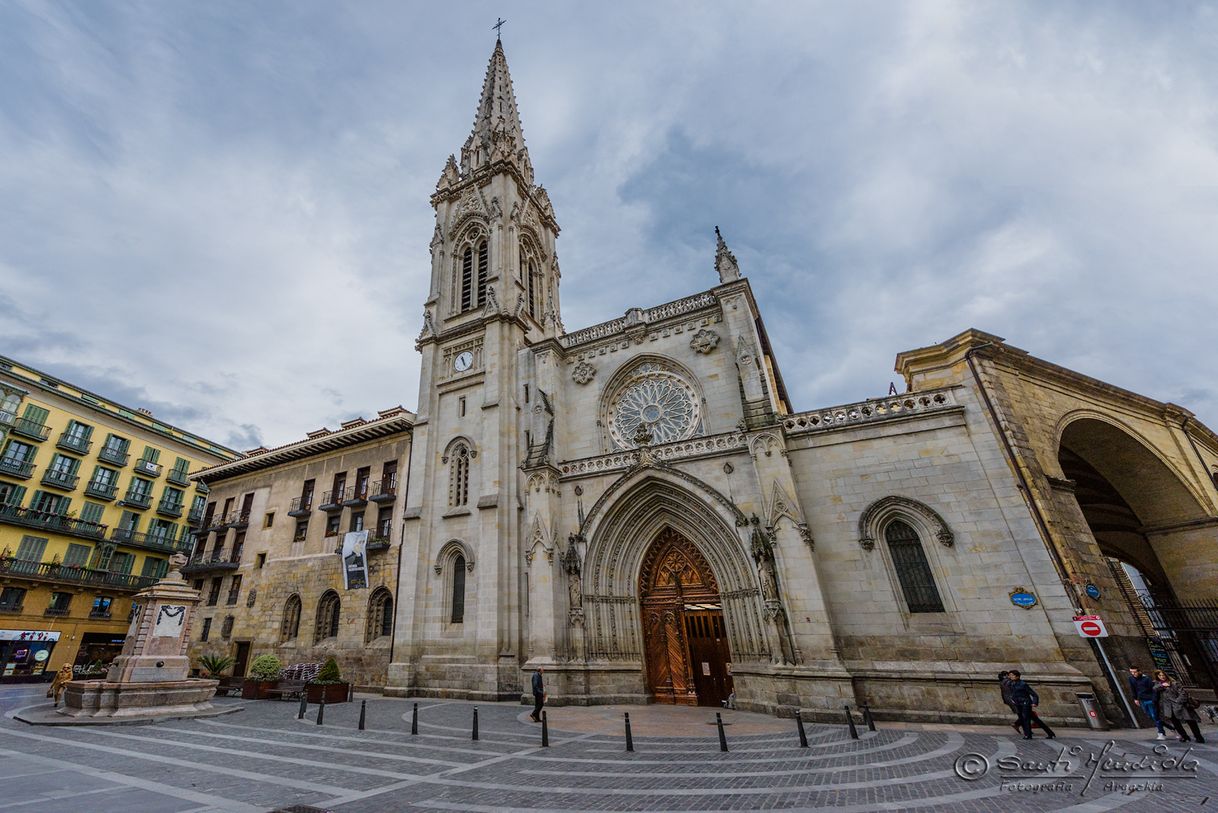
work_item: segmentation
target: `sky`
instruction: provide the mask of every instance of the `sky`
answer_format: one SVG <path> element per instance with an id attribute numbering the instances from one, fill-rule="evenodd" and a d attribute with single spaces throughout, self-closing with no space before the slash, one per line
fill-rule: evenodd
<path id="1" fill-rule="evenodd" d="M 797 411 L 881 397 L 895 380 L 894 355 L 977 327 L 1050 361 L 1192 411 L 1218 430 L 1218 5 L 1063 2 L 534 3 L 280 2 L 10 2 L 0 3 L 0 352 L 238 450 L 288 443 L 317 428 L 417 400 L 420 331 L 434 218 L 428 200 L 445 161 L 470 131 L 498 17 L 536 178 L 549 190 L 560 226 L 564 324 L 571 330 L 713 287 L 714 226 L 719 225 L 753 286 Z"/>

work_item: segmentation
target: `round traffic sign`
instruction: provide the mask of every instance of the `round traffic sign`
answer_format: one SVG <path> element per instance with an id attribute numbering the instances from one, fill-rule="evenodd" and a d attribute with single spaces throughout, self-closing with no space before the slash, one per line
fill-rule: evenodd
<path id="1" fill-rule="evenodd" d="M 1079 628 L 1082 633 L 1088 636 L 1097 637 L 1103 632 L 1101 625 L 1094 621 L 1086 621 L 1081 623 Z"/>

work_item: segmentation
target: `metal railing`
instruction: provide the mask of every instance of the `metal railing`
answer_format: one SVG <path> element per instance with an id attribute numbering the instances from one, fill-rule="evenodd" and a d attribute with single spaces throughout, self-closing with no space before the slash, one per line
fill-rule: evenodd
<path id="1" fill-rule="evenodd" d="M 79 476 L 70 473 L 65 471 L 53 469 L 46 469 L 41 479 L 41 484 L 66 490 L 74 490 L 79 480 Z"/>
<path id="2" fill-rule="evenodd" d="M 172 468 L 167 474 L 167 480 L 172 483 L 183 486 L 189 486 L 188 470 L 184 469 Z"/>
<path id="3" fill-rule="evenodd" d="M 10 557 L 0 557 L 0 574 L 44 581 L 65 582 L 104 587 L 122 590 L 140 590 L 156 582 L 154 578 L 90 569 L 79 566 L 21 560 Z"/>
<path id="4" fill-rule="evenodd" d="M 373 484 L 372 491 L 371 500 L 376 502 L 392 500 L 396 496 L 397 482 L 397 478 L 395 474 L 388 478 Z"/>
<path id="5" fill-rule="evenodd" d="M 144 533 L 125 528 L 114 528 L 111 533 L 110 540 L 125 545 L 172 553 L 189 550 L 189 543 L 174 539 L 167 533 Z"/>
<path id="6" fill-rule="evenodd" d="M 98 459 L 103 462 L 107 462 L 120 467 L 125 466 L 129 460 L 130 456 L 126 451 L 121 448 L 108 446 L 103 446 L 98 453 Z"/>
<path id="7" fill-rule="evenodd" d="M 151 503 L 151 495 L 147 493 L 134 492 L 129 490 L 125 495 L 123 499 L 123 503 L 128 506 L 148 509 Z"/>
<path id="8" fill-rule="evenodd" d="M 43 530 L 54 531 L 77 536 L 95 539 L 104 539 L 107 526 L 55 513 L 42 511 L 15 505 L 0 504 L 0 522 Z"/>
<path id="9" fill-rule="evenodd" d="M 12 424 L 11 431 L 15 434 L 21 435 L 35 440 L 44 441 L 49 438 L 49 429 L 45 424 L 36 422 L 26 418 L 18 418 Z"/>
<path id="10" fill-rule="evenodd" d="M 0 473 L 5 474 L 23 479 L 28 479 L 32 473 L 34 464 L 32 460 L 22 460 L 10 457 L 8 458 L 0 458 Z"/>
<path id="11" fill-rule="evenodd" d="M 95 481 L 90 481 L 85 488 L 85 494 L 91 496 L 106 500 L 110 500 L 114 498 L 117 488 L 116 484 L 112 482 L 108 483 Z"/>
<path id="12" fill-rule="evenodd" d="M 135 464 L 134 468 L 137 473 L 141 473 L 154 478 L 160 475 L 162 468 L 160 464 L 146 459 L 140 459 Z"/>
<path id="13" fill-rule="evenodd" d="M 157 512 L 167 516 L 178 517 L 182 516 L 184 506 L 182 502 L 162 499 L 158 504 Z"/>
<path id="14" fill-rule="evenodd" d="M 309 494 L 298 497 L 292 499 L 289 508 L 289 515 L 303 514 L 311 511 L 313 502 L 313 495 Z"/>
<path id="15" fill-rule="evenodd" d="M 91 440 L 86 436 L 74 434 L 65 431 L 59 437 L 57 443 L 57 447 L 83 455 L 88 454 L 92 444 Z"/>

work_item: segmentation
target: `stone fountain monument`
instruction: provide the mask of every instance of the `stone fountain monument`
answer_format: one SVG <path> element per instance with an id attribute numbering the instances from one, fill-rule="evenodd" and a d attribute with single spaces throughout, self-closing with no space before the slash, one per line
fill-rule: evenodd
<path id="1" fill-rule="evenodd" d="M 170 570 L 162 580 L 133 597 L 139 607 L 132 620 L 122 652 L 113 662 L 105 680 L 80 680 L 67 683 L 64 695 L 64 706 L 56 710 L 59 724 L 78 722 L 112 722 L 216 715 L 237 710 L 233 707 L 218 707 L 211 704 L 219 681 L 188 678 L 190 663 L 187 654 L 190 631 L 195 620 L 201 594 L 187 584 L 180 571 L 188 559 L 180 553 L 170 557 Z M 48 718 L 38 722 L 52 723 Z"/>

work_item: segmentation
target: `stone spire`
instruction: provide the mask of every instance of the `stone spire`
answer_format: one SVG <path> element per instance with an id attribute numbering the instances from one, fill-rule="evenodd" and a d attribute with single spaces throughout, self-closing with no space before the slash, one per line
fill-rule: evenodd
<path id="1" fill-rule="evenodd" d="M 736 259 L 724 240 L 717 225 L 715 231 L 717 243 L 715 265 L 721 284 L 741 279 L 741 273 Z"/>
<path id="2" fill-rule="evenodd" d="M 515 165 L 531 187 L 533 180 L 533 172 L 524 139 L 522 127 L 506 58 L 501 41 L 497 40 L 489 62 L 471 134 L 461 151 L 461 175 L 465 176 L 497 161 L 506 160 Z"/>

